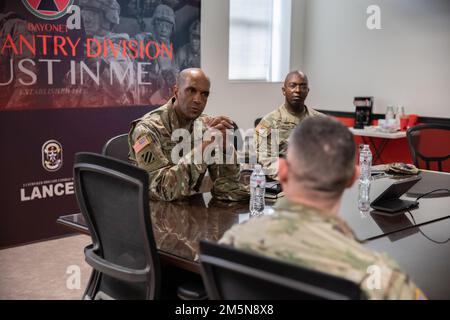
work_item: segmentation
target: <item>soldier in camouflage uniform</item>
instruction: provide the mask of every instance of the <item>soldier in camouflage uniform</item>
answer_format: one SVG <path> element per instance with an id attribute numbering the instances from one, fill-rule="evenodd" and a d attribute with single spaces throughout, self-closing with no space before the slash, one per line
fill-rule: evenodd
<path id="1" fill-rule="evenodd" d="M 23 94 L 22 89 L 27 88 L 34 88 L 36 85 L 30 86 L 22 84 L 19 80 L 22 76 L 18 76 L 19 73 L 18 62 L 24 59 L 34 59 L 32 53 L 24 49 L 22 53 L 16 55 L 12 49 L 5 49 L 0 56 L 0 109 L 8 109 L 29 108 L 34 104 L 33 97 Z M 28 42 L 32 43 L 32 34 L 27 30 L 26 25 L 27 21 L 23 20 L 16 12 L 3 12 L 3 8 L 6 3 L 0 1 L 0 44 L 3 44 L 9 34 L 17 47 L 19 36 L 24 37 Z M 25 67 L 36 75 L 37 67 L 28 62 Z M 13 60 L 12 66 L 10 61 Z"/>
<path id="2" fill-rule="evenodd" d="M 257 160 L 262 166 L 266 174 L 271 179 L 277 180 L 278 157 L 286 154 L 288 138 L 294 128 L 303 120 L 308 117 L 313 116 L 324 115 L 319 112 L 311 108 L 307 107 L 304 103 L 309 92 L 308 79 L 301 71 L 293 71 L 286 76 L 282 91 L 285 98 L 285 103 L 277 109 L 263 117 L 255 130 L 255 147 L 257 154 Z"/>
<path id="3" fill-rule="evenodd" d="M 178 66 L 180 70 L 191 67 L 200 67 L 200 20 L 195 20 L 191 25 L 189 29 L 189 33 L 190 41 L 185 45 L 178 50 L 176 58 Z"/>
<path id="4" fill-rule="evenodd" d="M 152 61 L 152 64 L 144 67 L 146 75 L 144 76 L 145 82 L 150 82 L 151 86 L 140 88 L 140 100 L 152 105 L 160 105 L 165 103 L 172 95 L 172 88 L 175 84 L 175 80 L 179 70 L 175 61 L 175 56 L 171 57 L 162 49 L 162 45 L 166 46 L 169 51 L 173 46 L 171 38 L 175 30 L 176 20 L 176 16 L 174 10 L 166 4 L 159 4 L 156 7 L 151 18 L 144 18 L 142 23 L 146 26 L 142 31 L 134 36 L 136 40 L 148 43 L 151 41 L 157 43 L 161 49 L 156 59 Z M 157 52 L 152 52 L 151 55 L 155 56 Z"/>
<path id="5" fill-rule="evenodd" d="M 333 119 L 326 117 L 315 117 L 304 120 L 300 126 L 296 127 L 291 135 L 286 159 L 280 159 L 279 170 L 279 178 L 286 196 L 276 202 L 274 215 L 257 217 L 235 226 L 226 233 L 219 242 L 282 260 L 294 264 L 344 278 L 359 284 L 367 299 L 419 299 L 425 297 L 408 276 L 401 271 L 398 265 L 384 254 L 378 253 L 364 247 L 357 241 L 351 229 L 338 215 L 341 198 L 344 190 L 352 185 L 359 175 L 359 170 L 355 158 L 355 145 L 352 134 L 345 126 Z M 379 270 L 379 278 L 375 278 L 375 269 Z"/>
<path id="6" fill-rule="evenodd" d="M 212 142 L 200 140 L 206 129 L 213 128 L 224 135 L 226 129 L 233 128 L 232 121 L 225 117 L 208 117 L 202 113 L 206 105 L 210 87 L 210 82 L 201 69 L 186 69 L 181 72 L 177 80 L 177 84 L 174 88 L 174 97 L 161 107 L 132 122 L 129 134 L 130 158 L 136 162 L 138 166 L 148 171 L 150 182 L 150 199 L 170 201 L 191 195 L 202 191 L 202 186 L 207 170 L 213 183 L 211 192 L 217 199 L 236 201 L 248 199 L 248 189 L 239 182 L 240 176 L 239 167 L 236 161 L 236 153 L 232 145 L 227 145 L 227 139 L 223 139 L 224 143 L 223 150 L 232 150 L 226 154 L 233 159 L 233 163 L 221 164 L 212 163 L 204 159 L 199 163 L 192 161 L 192 155 L 199 151 L 201 155 Z M 172 136 L 177 129 L 184 129 L 191 135 L 191 139 L 194 143 L 187 154 L 183 155 L 179 160 L 174 159 L 172 151 L 178 143 L 172 140 Z M 201 128 L 199 135 L 194 135 L 194 128 Z"/>
<path id="7" fill-rule="evenodd" d="M 89 68 L 95 73 L 98 65 L 99 71 L 99 84 L 97 85 L 94 80 L 87 76 L 84 76 L 83 84 L 78 84 L 72 85 L 70 81 L 71 77 L 70 71 L 66 76 L 65 82 L 67 88 L 82 89 L 83 93 L 79 95 L 70 95 L 59 97 L 55 100 L 55 106 L 70 107 L 93 107 L 116 106 L 127 106 L 134 105 L 137 101 L 137 87 L 132 74 L 136 72 L 133 62 L 129 56 L 123 54 L 120 46 L 121 42 L 130 40 L 128 34 L 112 32 L 113 28 L 119 24 L 120 20 L 120 12 L 121 8 L 117 0 L 80 0 L 79 4 L 84 27 L 87 37 L 97 39 L 103 46 L 103 41 L 111 41 L 112 48 L 108 45 L 106 58 L 102 54 L 98 57 L 87 57 L 84 61 Z M 80 66 L 77 62 L 75 69 L 76 79 L 80 79 Z M 111 84 L 110 76 L 112 67 L 123 79 L 119 80 L 113 70 L 113 80 Z M 93 42 L 91 52 L 95 53 L 98 50 L 96 42 Z M 116 57 L 113 52 L 113 48 L 116 52 Z"/>
<path id="8" fill-rule="evenodd" d="M 172 94 L 171 89 L 175 83 L 173 81 L 176 77 L 176 75 L 180 69 L 178 69 L 175 61 L 165 54 L 161 53 L 156 60 L 155 69 L 158 81 L 158 90 L 151 95 L 150 102 L 153 105 L 159 105 L 171 97 Z M 152 19 L 153 34 L 156 42 L 160 45 L 165 44 L 167 48 L 171 48 L 172 45 L 171 38 L 175 30 L 176 19 L 175 18 L 175 14 L 172 8 L 164 4 L 160 4 L 155 9 Z"/>

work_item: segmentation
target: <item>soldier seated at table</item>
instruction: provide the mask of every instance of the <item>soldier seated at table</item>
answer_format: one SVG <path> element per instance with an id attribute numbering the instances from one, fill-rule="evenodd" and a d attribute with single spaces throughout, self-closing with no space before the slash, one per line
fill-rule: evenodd
<path id="1" fill-rule="evenodd" d="M 338 215 L 342 195 L 345 189 L 351 187 L 359 175 L 359 168 L 356 163 L 356 149 L 352 133 L 338 121 L 327 117 L 313 117 L 305 120 L 294 130 L 289 140 L 288 149 L 286 158 L 280 158 L 278 174 L 285 196 L 276 202 L 274 215 L 257 217 L 235 226 L 225 233 L 220 242 L 245 250 L 258 253 L 336 276 L 344 278 L 359 284 L 364 295 L 370 299 L 421 299 L 425 298 L 421 291 L 406 274 L 402 272 L 397 264 L 386 255 L 367 249 L 358 242 L 352 230 Z"/>
<path id="2" fill-rule="evenodd" d="M 293 129 L 306 118 L 316 116 L 325 116 L 325 115 L 305 105 L 305 101 L 309 92 L 309 84 L 307 76 L 302 71 L 292 71 L 286 77 L 282 88 L 282 92 L 285 98 L 285 103 L 275 110 L 264 116 L 255 129 L 255 147 L 257 154 L 257 160 L 262 166 L 269 179 L 277 180 L 278 164 L 278 157 L 286 155 L 288 139 Z"/>
<path id="3" fill-rule="evenodd" d="M 183 70 L 179 75 L 174 89 L 174 96 L 163 106 L 132 122 L 129 136 L 130 158 L 149 173 L 150 199 L 170 201 L 201 192 L 210 191 L 205 186 L 205 175 L 208 170 L 212 183 L 211 191 L 214 197 L 224 200 L 237 201 L 248 199 L 249 195 L 247 187 L 240 183 L 240 171 L 237 163 L 235 150 L 230 139 L 226 139 L 227 129 L 233 129 L 233 122 L 225 116 L 215 117 L 210 117 L 202 113 L 206 106 L 210 90 L 210 80 L 201 69 L 193 68 Z M 177 141 L 183 137 L 186 147 L 186 140 L 188 144 L 187 152 L 181 154 L 185 149 L 179 149 L 180 143 Z M 219 152 L 209 152 L 214 143 L 223 149 Z M 221 163 L 213 160 L 219 157 L 227 158 Z M 212 131 L 217 134 L 209 138 L 204 136 Z M 195 155 L 200 155 L 200 160 Z"/>

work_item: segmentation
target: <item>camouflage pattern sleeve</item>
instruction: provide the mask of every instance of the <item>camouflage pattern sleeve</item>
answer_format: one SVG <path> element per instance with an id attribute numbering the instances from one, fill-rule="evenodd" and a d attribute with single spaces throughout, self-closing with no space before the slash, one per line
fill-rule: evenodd
<path id="1" fill-rule="evenodd" d="M 358 283 L 365 299 L 382 300 L 423 300 L 427 299 L 425 295 L 401 269 L 396 263 L 385 254 L 372 251 L 366 248 L 356 241 L 352 236 L 334 228 L 335 224 L 334 220 L 328 220 L 312 209 L 301 208 L 296 211 L 284 211 L 276 209 L 278 215 L 256 217 L 234 226 L 225 233 L 219 241 L 220 243 L 285 261 L 293 264 L 334 275 Z"/>
<path id="2" fill-rule="evenodd" d="M 249 199 L 249 188 L 240 182 L 240 168 L 237 162 L 237 155 L 233 146 L 232 154 L 231 156 L 235 163 L 213 164 L 208 167 L 208 169 L 213 183 L 212 194 L 217 200 L 240 201 Z"/>
<path id="3" fill-rule="evenodd" d="M 278 140 L 276 136 L 272 136 L 272 132 L 270 124 L 263 119 L 258 125 L 255 130 L 255 134 L 254 138 L 255 144 L 255 148 L 257 156 L 257 162 L 262 166 L 265 173 L 267 177 L 274 180 L 278 180 L 277 176 L 278 170 L 278 154 L 272 154 L 273 150 L 277 150 L 276 145 L 272 147 L 272 142 L 278 144 Z"/>
<path id="4" fill-rule="evenodd" d="M 235 234 L 235 230 L 240 227 L 239 226 L 238 224 L 236 227 L 236 225 L 231 228 L 232 229 L 227 230 L 218 242 L 220 244 L 235 246 L 234 242 Z"/>
<path id="5" fill-rule="evenodd" d="M 308 108 L 310 115 L 311 116 L 319 116 L 326 117 L 329 116 L 316 110 L 311 108 Z"/>
<path id="6" fill-rule="evenodd" d="M 408 275 L 401 271 L 401 270 L 397 263 L 391 259 L 385 254 L 376 254 L 380 258 L 373 264 L 378 267 L 380 278 L 379 287 L 376 286 L 376 281 L 373 281 L 374 277 L 374 274 L 369 272 L 367 277 L 362 282 L 361 287 L 363 292 L 368 299 L 381 300 L 379 299 L 390 300 L 429 300 L 424 294 L 409 277 Z"/>
<path id="7" fill-rule="evenodd" d="M 142 125 L 138 125 L 133 132 L 131 141 L 137 165 L 148 172 L 149 176 L 149 191 L 150 199 L 155 200 L 172 201 L 190 195 L 196 186 L 200 185 L 207 168 L 206 164 L 191 164 L 192 151 L 184 157 L 176 164 L 172 164 L 170 160 L 166 158 L 161 148 L 161 145 L 155 130 L 150 130 Z"/>

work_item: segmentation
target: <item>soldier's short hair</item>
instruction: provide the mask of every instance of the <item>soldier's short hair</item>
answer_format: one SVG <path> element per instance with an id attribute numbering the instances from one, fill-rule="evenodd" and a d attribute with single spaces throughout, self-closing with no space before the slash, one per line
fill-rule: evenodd
<path id="1" fill-rule="evenodd" d="M 305 186 L 315 190 L 329 193 L 331 195 L 340 196 L 353 176 L 356 157 L 356 146 L 353 139 L 353 135 L 348 128 L 338 121 L 330 117 L 309 117 L 300 123 L 293 131 L 289 140 L 289 153 L 292 153 L 296 165 L 289 166 L 289 170 L 293 170 L 296 179 Z"/>
<path id="2" fill-rule="evenodd" d="M 179 87 L 183 86 L 184 83 L 189 75 L 191 70 L 198 70 L 202 72 L 204 74 L 203 70 L 202 69 L 193 67 L 194 68 L 187 68 L 183 70 L 180 71 L 177 76 L 176 81 L 177 86 Z M 210 82 L 210 78 L 205 74 L 206 79 Z"/>
<path id="3" fill-rule="evenodd" d="M 304 78 L 307 82 L 309 82 L 308 78 L 306 74 L 299 70 L 295 70 L 288 73 L 285 78 L 284 85 L 286 86 L 288 82 L 291 78 L 291 77 L 295 75 L 299 75 Z"/>

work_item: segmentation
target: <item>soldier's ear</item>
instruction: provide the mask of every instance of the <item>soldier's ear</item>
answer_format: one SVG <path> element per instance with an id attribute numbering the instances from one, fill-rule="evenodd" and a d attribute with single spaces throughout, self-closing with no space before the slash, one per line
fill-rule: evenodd
<path id="1" fill-rule="evenodd" d="M 281 184 L 283 184 L 287 183 L 288 177 L 288 166 L 286 161 L 287 160 L 281 157 L 278 160 L 278 178 Z"/>
<path id="2" fill-rule="evenodd" d="M 173 92 L 176 99 L 178 100 L 179 89 L 177 85 L 175 84 L 173 87 Z"/>
<path id="3" fill-rule="evenodd" d="M 348 182 L 346 186 L 346 188 L 350 188 L 355 182 L 359 177 L 360 173 L 360 169 L 359 165 L 355 165 L 352 176 Z"/>
<path id="4" fill-rule="evenodd" d="M 286 90 L 284 84 L 281 88 L 282 90 L 283 96 L 286 96 Z"/>

